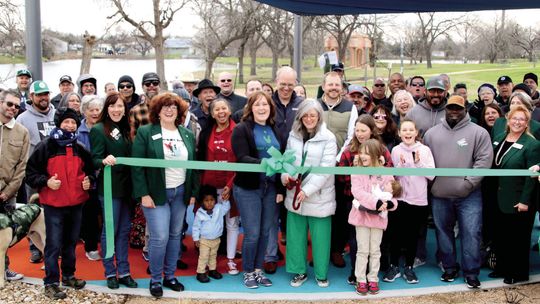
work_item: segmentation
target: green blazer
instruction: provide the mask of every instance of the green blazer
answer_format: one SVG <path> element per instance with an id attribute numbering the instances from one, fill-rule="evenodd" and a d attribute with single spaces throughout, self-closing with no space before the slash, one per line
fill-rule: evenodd
<path id="1" fill-rule="evenodd" d="M 505 117 L 501 117 L 496 120 L 491 132 L 492 138 L 498 137 L 503 135 L 506 136 L 506 132 L 507 118 Z M 531 119 L 530 123 L 529 124 L 529 132 L 538 140 L 540 140 L 540 122 Z"/>
<path id="2" fill-rule="evenodd" d="M 500 210 L 504 213 L 518 213 L 513 206 L 519 202 L 533 207 L 535 190 L 537 183 L 537 178 L 531 178 L 528 176 L 500 176 L 498 180 L 497 199 Z M 540 162 L 540 142 L 534 138 L 526 134 L 522 134 L 518 141 L 511 146 L 503 157 L 501 162 L 498 168 L 505 169 L 526 169 Z M 507 133 L 502 133 L 494 138 L 493 145 L 495 153 L 503 143 Z"/>
<path id="3" fill-rule="evenodd" d="M 142 167 L 132 166 L 133 196 L 140 200 L 141 196 L 150 195 L 156 205 L 164 205 L 166 197 L 165 168 L 160 168 Z M 164 159 L 163 140 L 161 136 L 161 126 L 158 124 L 148 124 L 137 129 L 137 133 L 132 148 L 132 157 L 139 158 L 143 158 Z M 198 195 L 198 182 L 197 173 L 191 169 L 187 169 L 184 185 L 184 201 L 187 205 L 191 197 Z M 178 126 L 178 130 L 187 149 L 188 153 L 188 160 L 194 160 L 195 156 L 195 138 L 192 132 L 182 126 Z"/>

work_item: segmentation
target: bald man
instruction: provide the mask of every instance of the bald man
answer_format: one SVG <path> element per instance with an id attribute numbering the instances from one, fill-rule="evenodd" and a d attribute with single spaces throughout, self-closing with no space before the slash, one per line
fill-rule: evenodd
<path id="1" fill-rule="evenodd" d="M 235 94 L 234 89 L 234 77 L 231 73 L 227 72 L 223 72 L 219 74 L 218 79 L 217 85 L 219 86 L 221 90 L 217 97 L 222 97 L 229 101 L 232 107 L 232 114 L 239 110 L 243 108 L 247 101 L 246 97 Z"/>

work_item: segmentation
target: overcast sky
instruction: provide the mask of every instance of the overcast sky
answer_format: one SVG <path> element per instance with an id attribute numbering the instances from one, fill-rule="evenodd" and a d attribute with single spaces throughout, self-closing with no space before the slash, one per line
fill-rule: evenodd
<path id="1" fill-rule="evenodd" d="M 105 18 L 112 13 L 113 9 L 107 6 L 110 2 L 106 0 L 41 0 L 42 27 L 62 32 L 68 32 L 76 34 L 82 34 L 86 29 L 90 33 L 98 36 L 102 35 L 109 21 Z M 199 21 L 189 8 L 185 8 L 176 15 L 173 22 L 166 31 L 166 34 L 177 36 L 192 36 L 195 32 L 194 28 L 198 25 Z M 540 27 L 540 9 L 532 10 L 507 10 L 507 16 L 512 19 L 525 26 L 529 26 Z M 128 12 L 134 13 L 134 18 L 138 20 L 150 20 L 152 13 L 151 5 L 152 1 L 146 0 L 132 0 Z M 501 11 L 484 11 L 475 13 L 483 21 L 488 22 L 495 19 L 497 13 L 500 15 Z M 410 14 L 401 14 L 397 19 L 412 22 L 416 21 L 415 17 Z M 124 25 L 125 30 L 131 31 L 132 27 Z M 17 0 L 23 3 L 25 0 Z M 402 21 L 396 21 L 398 24 Z"/>

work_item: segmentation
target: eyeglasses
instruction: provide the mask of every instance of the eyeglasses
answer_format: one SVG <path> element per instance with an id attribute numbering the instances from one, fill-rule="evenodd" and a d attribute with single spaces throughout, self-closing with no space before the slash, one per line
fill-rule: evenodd
<path id="1" fill-rule="evenodd" d="M 426 85 L 423 83 L 411 83 L 410 85 L 414 87 L 423 87 Z"/>
<path id="2" fill-rule="evenodd" d="M 375 87 L 385 87 L 385 84 L 374 84 Z"/>
<path id="3" fill-rule="evenodd" d="M 125 89 L 123 88 L 132 89 L 133 87 L 133 85 L 129 84 L 124 84 L 126 85 L 122 84 L 121 84 L 117 87 L 120 89 Z"/>
<path id="4" fill-rule="evenodd" d="M 166 105 L 161 108 L 164 110 L 176 110 L 178 109 L 177 105 Z"/>
<path id="5" fill-rule="evenodd" d="M 232 82 L 232 79 L 222 79 L 219 81 L 223 83 L 228 82 Z"/>
<path id="6" fill-rule="evenodd" d="M 144 83 L 144 86 L 148 87 L 152 86 L 151 85 L 155 87 L 159 86 L 160 82 L 158 81 L 150 81 L 152 82 L 148 82 Z"/>
<path id="7" fill-rule="evenodd" d="M 512 117 L 510 120 L 514 122 L 526 122 L 527 120 L 526 118 L 522 118 Z"/>
<path id="8" fill-rule="evenodd" d="M 377 114 L 373 115 L 374 119 L 386 119 L 386 115 L 384 114 Z"/>
<path id="9" fill-rule="evenodd" d="M 10 101 L 6 101 L 6 103 L 7 107 L 11 108 L 12 107 L 16 107 L 14 108 L 18 110 L 20 109 L 20 105 L 14 103 Z"/>

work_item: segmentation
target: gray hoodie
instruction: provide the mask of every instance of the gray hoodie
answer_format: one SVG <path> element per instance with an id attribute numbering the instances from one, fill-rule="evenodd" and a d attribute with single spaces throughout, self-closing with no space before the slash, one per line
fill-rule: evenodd
<path id="1" fill-rule="evenodd" d="M 406 115 L 406 118 L 412 119 L 414 121 L 419 132 L 419 136 L 423 137 L 426 131 L 432 127 L 440 123 L 445 117 L 445 106 L 447 102 L 446 97 L 443 101 L 437 108 L 433 108 L 428 103 L 426 98 L 422 98 L 417 105 L 412 108 Z"/>
<path id="2" fill-rule="evenodd" d="M 29 131 L 30 139 L 30 144 L 29 155 L 34 151 L 35 147 L 39 142 L 50 134 L 51 130 L 55 127 L 54 120 L 55 108 L 51 105 L 49 105 L 49 112 L 46 114 L 40 112 L 36 110 L 33 106 L 29 106 L 26 111 L 17 117 L 16 121 L 20 123 Z"/>
<path id="3" fill-rule="evenodd" d="M 424 136 L 424 143 L 431 149 L 435 162 L 435 168 L 479 168 L 486 169 L 491 167 L 493 159 L 493 150 L 489 134 L 485 129 L 471 122 L 468 113 L 465 118 L 458 123 L 452 130 L 445 119 L 439 124 L 429 129 Z M 480 183 L 483 177 L 479 176 L 470 176 L 444 177 L 438 176 L 435 180 L 431 189 L 431 193 L 436 197 L 447 198 L 465 198 L 474 190 L 480 188 Z"/>

